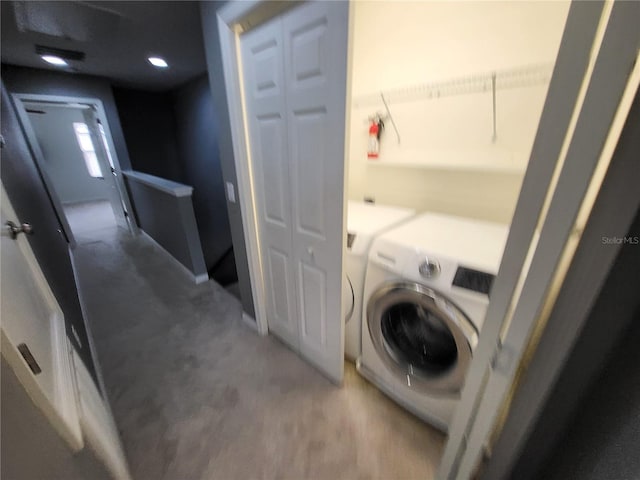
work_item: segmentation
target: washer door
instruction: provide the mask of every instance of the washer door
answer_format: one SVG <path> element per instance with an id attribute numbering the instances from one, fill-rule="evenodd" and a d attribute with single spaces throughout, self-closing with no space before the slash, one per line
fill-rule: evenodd
<path id="1" fill-rule="evenodd" d="M 478 338 L 478 331 L 461 309 L 443 295 L 418 283 L 404 282 L 395 282 L 384 285 L 373 293 L 367 305 L 367 320 L 369 332 L 374 346 L 381 359 L 408 387 L 424 392 L 447 395 L 460 393 Z"/>
<path id="2" fill-rule="evenodd" d="M 343 287 L 342 297 L 343 307 L 343 315 L 345 323 L 351 320 L 354 311 L 355 305 L 355 296 L 353 286 L 351 281 L 348 275 L 345 275 Z"/>

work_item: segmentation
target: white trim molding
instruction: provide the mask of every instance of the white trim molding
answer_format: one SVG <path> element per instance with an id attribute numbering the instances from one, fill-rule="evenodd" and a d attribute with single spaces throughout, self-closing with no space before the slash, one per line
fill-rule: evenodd
<path id="1" fill-rule="evenodd" d="M 252 294 L 258 332 L 263 336 L 269 331 L 266 312 L 265 290 L 262 266 L 257 219 L 255 213 L 255 200 L 253 192 L 253 181 L 250 160 L 242 83 L 239 38 L 242 29 L 239 25 L 240 21 L 261 2 L 257 1 L 247 1 L 245 2 L 230 2 L 219 10 L 217 18 L 230 122 L 232 137 L 234 158 L 237 175 L 238 198 L 240 206 L 244 236 L 247 253 Z"/>

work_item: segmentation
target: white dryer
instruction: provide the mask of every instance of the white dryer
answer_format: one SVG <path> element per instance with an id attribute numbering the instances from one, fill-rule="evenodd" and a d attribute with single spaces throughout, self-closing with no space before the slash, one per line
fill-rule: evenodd
<path id="1" fill-rule="evenodd" d="M 370 248 L 363 297 L 362 353 L 357 363 L 358 371 L 392 398 L 419 417 L 443 430 L 447 430 L 459 398 L 487 309 L 492 282 L 498 270 L 508 233 L 508 226 L 437 214 L 425 213 L 377 237 Z"/>
<path id="2" fill-rule="evenodd" d="M 372 242 L 376 235 L 414 216 L 415 210 L 353 201 L 348 201 L 347 222 L 347 249 L 345 263 L 345 270 L 346 278 L 343 299 L 346 320 L 345 331 L 345 355 L 354 361 L 360 354 L 361 349 L 362 299 L 364 280 L 368 259 L 368 253 Z"/>

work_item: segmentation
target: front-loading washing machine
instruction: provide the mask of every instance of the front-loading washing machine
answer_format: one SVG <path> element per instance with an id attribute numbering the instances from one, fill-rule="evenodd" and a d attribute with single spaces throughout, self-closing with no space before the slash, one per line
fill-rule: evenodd
<path id="1" fill-rule="evenodd" d="M 439 214 L 425 213 L 378 236 L 370 247 L 363 294 L 362 352 L 357 363 L 358 371 L 394 400 L 424 420 L 443 430 L 447 430 L 456 407 L 487 310 L 492 282 L 498 270 L 508 233 L 508 226 Z"/>
<path id="2" fill-rule="evenodd" d="M 415 215 L 415 211 L 411 209 L 359 202 L 349 200 L 347 214 L 347 249 L 345 261 L 345 270 L 346 278 L 344 284 L 343 298 L 344 312 L 346 321 L 345 330 L 345 356 L 350 359 L 356 360 L 361 350 L 362 297 L 365 273 L 367 265 L 369 248 L 375 236 Z"/>

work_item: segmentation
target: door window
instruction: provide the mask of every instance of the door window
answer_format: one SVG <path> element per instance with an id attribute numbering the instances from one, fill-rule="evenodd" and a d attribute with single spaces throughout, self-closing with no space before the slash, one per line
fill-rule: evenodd
<path id="1" fill-rule="evenodd" d="M 79 122 L 74 122 L 73 124 L 77 140 L 84 157 L 85 162 L 89 175 L 95 178 L 103 178 L 103 174 L 99 164 L 93 143 L 89 131 L 88 127 L 85 123 Z"/>

